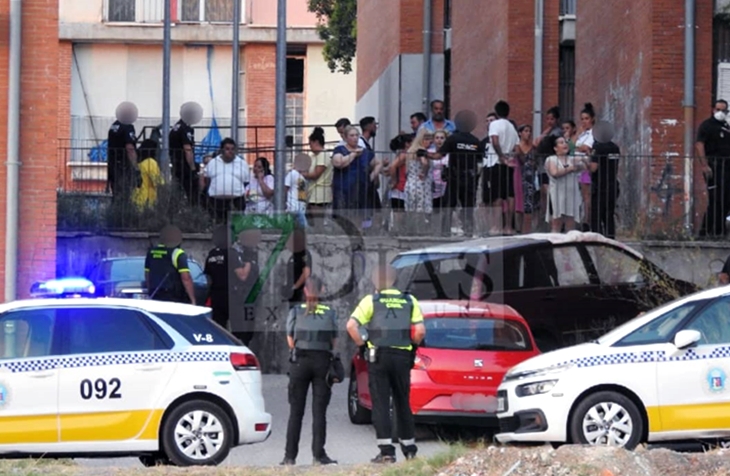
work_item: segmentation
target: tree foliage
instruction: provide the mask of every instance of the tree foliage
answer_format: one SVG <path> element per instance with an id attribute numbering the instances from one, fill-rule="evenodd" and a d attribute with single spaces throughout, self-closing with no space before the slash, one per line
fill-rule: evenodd
<path id="1" fill-rule="evenodd" d="M 318 21 L 317 31 L 321 39 L 325 42 L 323 55 L 331 72 L 341 72 L 347 74 L 352 71 L 352 61 L 356 52 L 356 39 L 357 0 L 308 0 L 308 10 L 316 14 Z"/>

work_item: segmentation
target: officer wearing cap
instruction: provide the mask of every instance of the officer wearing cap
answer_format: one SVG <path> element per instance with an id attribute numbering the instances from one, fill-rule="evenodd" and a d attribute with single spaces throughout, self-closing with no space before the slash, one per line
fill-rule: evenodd
<path id="1" fill-rule="evenodd" d="M 374 271 L 373 280 L 377 293 L 365 297 L 358 305 L 347 324 L 348 333 L 358 346 L 367 346 L 365 351 L 368 363 L 369 389 L 372 400 L 372 415 L 380 453 L 373 459 L 372 463 L 395 463 L 396 453 L 392 438 L 392 422 L 390 416 L 390 396 L 392 395 L 401 449 L 406 459 L 414 458 L 417 452 L 414 421 L 410 406 L 410 373 L 415 353 L 414 345 L 420 344 L 426 332 L 420 307 L 415 297 L 393 288 L 395 272 L 389 265 Z"/>
<path id="2" fill-rule="evenodd" d="M 181 105 L 180 114 L 181 118 L 173 127 L 169 135 L 169 147 L 171 155 L 171 161 L 173 174 L 188 198 L 190 205 L 197 205 L 200 199 L 199 178 L 199 167 L 195 160 L 195 132 L 193 126 L 201 121 L 203 112 L 202 107 L 193 101 Z"/>
<path id="3" fill-rule="evenodd" d="M 161 243 L 149 250 L 145 260 L 145 278 L 150 299 L 175 302 L 196 304 L 192 278 L 189 271 L 187 254 L 181 249 L 182 235 L 180 229 L 172 225 L 168 225 L 161 230 L 160 237 Z"/>
<path id="4" fill-rule="evenodd" d="M 292 352 L 289 387 L 290 413 L 287 430 L 285 456 L 280 465 L 295 465 L 308 390 L 311 383 L 313 396 L 312 408 L 313 418 L 313 431 L 312 448 L 314 465 L 332 465 L 338 463 L 327 455 L 324 448 L 326 439 L 326 412 L 331 396 L 331 388 L 326 380 L 336 343 L 337 331 L 337 316 L 334 310 L 318 301 L 323 289 L 321 280 L 314 276 L 310 276 L 305 283 L 304 290 L 306 302 L 291 309 L 287 321 L 287 343 Z"/>
<path id="5" fill-rule="evenodd" d="M 133 188 L 139 186 L 141 178 L 137 157 L 136 144 L 137 139 L 134 124 L 138 116 L 137 106 L 130 102 L 122 102 L 116 109 L 116 120 L 111 126 L 108 132 L 107 147 L 107 182 L 114 200 L 130 197 Z"/>

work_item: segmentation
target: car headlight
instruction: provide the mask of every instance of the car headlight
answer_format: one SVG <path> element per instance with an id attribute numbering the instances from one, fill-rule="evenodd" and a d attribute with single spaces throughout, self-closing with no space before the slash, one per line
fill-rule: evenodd
<path id="1" fill-rule="evenodd" d="M 525 384 L 517 386 L 515 391 L 518 397 L 523 397 L 537 395 L 546 393 L 553 389 L 556 384 L 557 384 L 558 380 L 549 380 L 547 381 L 542 381 Z"/>
<path id="2" fill-rule="evenodd" d="M 571 362 L 552 366 L 538 369 L 521 371 L 508 371 L 504 377 L 502 382 L 507 382 L 515 380 L 558 374 L 566 371 L 572 368 L 575 364 Z"/>

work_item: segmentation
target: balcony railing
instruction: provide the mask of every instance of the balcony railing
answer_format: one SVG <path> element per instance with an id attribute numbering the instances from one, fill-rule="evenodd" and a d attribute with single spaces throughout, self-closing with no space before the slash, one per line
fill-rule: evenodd
<path id="1" fill-rule="evenodd" d="M 560 16 L 565 16 L 569 15 L 576 16 L 576 0 L 560 0 Z"/>
<path id="2" fill-rule="evenodd" d="M 234 0 L 171 0 L 172 8 L 172 23 L 233 23 Z M 104 20 L 108 23 L 144 24 L 161 24 L 164 19 L 164 0 L 104 0 Z M 245 15 L 244 11 L 246 2 L 242 0 L 236 0 L 241 2 L 241 17 L 238 23 L 244 23 Z"/>

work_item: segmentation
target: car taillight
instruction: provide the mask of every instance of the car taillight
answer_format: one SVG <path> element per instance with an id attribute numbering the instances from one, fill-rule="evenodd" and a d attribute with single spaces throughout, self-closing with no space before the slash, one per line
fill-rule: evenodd
<path id="1" fill-rule="evenodd" d="M 413 368 L 417 370 L 427 370 L 427 369 L 431 363 L 431 359 L 428 357 L 420 354 L 416 354 L 416 356 L 414 360 L 414 364 Z"/>
<path id="2" fill-rule="evenodd" d="M 235 370 L 259 370 L 259 363 L 257 359 L 254 354 L 234 353 L 230 353 L 230 361 Z"/>

